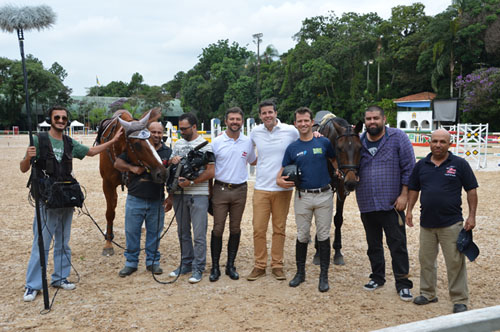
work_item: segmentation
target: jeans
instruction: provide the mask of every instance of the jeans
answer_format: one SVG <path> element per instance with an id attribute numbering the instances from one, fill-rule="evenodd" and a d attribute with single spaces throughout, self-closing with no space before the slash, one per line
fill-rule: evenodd
<path id="1" fill-rule="evenodd" d="M 136 197 L 132 195 L 127 195 L 125 221 L 126 245 L 127 249 L 124 253 L 126 260 L 125 266 L 137 268 L 139 259 L 141 234 L 141 228 L 144 221 L 146 228 L 146 241 L 145 245 L 146 257 L 146 266 L 153 264 L 159 264 L 160 254 L 158 250 L 160 234 L 163 228 L 164 222 L 164 212 L 162 199 L 153 200 Z"/>
<path id="2" fill-rule="evenodd" d="M 387 245 L 389 248 L 392 260 L 392 267 L 395 280 L 396 288 L 398 292 L 404 288 L 412 289 L 413 283 L 408 279 L 409 269 L 409 262 L 406 237 L 405 224 L 404 222 L 405 218 L 402 212 L 403 225 L 399 225 L 398 216 L 394 209 L 387 211 L 378 211 L 366 213 L 361 213 L 361 218 L 365 229 L 368 246 L 367 253 L 370 261 L 372 272 L 369 277 L 381 286 L 385 283 L 385 262 L 383 245 L 382 241 L 383 237 L 383 233 L 385 233 Z"/>
<path id="3" fill-rule="evenodd" d="M 181 267 L 186 268 L 191 266 L 193 271 L 204 271 L 206 264 L 206 255 L 207 249 L 206 238 L 208 218 L 207 216 L 208 206 L 208 195 L 183 195 L 177 194 L 173 196 L 174 202 L 174 207 L 178 228 L 178 235 L 181 247 Z M 193 237 L 191 235 L 191 227 L 192 225 Z"/>
<path id="4" fill-rule="evenodd" d="M 45 261 L 47 264 L 48 254 L 54 237 L 54 248 L 53 252 L 54 266 L 54 271 L 52 275 L 52 283 L 58 283 L 69 276 L 71 268 L 71 250 L 68 244 L 70 239 L 71 228 L 73 212 L 73 208 L 48 209 L 43 203 L 40 203 L 41 220 L 43 240 L 45 253 Z M 38 232 L 36 212 L 33 223 L 33 232 L 34 236 L 29 263 L 26 274 L 26 287 L 38 290 L 42 289 L 41 271 L 39 250 L 38 241 Z"/>

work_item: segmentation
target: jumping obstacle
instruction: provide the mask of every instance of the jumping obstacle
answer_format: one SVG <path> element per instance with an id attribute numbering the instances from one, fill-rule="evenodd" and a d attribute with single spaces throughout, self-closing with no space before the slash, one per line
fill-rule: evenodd
<path id="1" fill-rule="evenodd" d="M 475 165 L 476 169 L 487 168 L 488 130 L 489 126 L 488 124 L 458 124 L 451 126 L 443 126 L 443 128 L 449 131 L 452 136 L 452 141 L 456 144 L 452 152 L 457 155 L 463 156 L 463 157 L 471 162 L 471 165 Z"/>

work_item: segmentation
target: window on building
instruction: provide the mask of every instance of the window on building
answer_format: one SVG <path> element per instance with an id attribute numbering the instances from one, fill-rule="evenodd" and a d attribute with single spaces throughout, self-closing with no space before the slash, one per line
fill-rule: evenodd
<path id="1" fill-rule="evenodd" d="M 430 125 L 428 121 L 427 120 L 423 120 L 421 123 L 421 128 L 425 129 L 429 129 L 430 127 Z"/>
<path id="2" fill-rule="evenodd" d="M 400 128 L 406 128 L 407 124 L 406 121 L 402 120 L 400 123 Z"/>
<path id="3" fill-rule="evenodd" d="M 410 128 L 417 128 L 418 126 L 418 122 L 416 120 L 412 120 L 410 124 Z"/>

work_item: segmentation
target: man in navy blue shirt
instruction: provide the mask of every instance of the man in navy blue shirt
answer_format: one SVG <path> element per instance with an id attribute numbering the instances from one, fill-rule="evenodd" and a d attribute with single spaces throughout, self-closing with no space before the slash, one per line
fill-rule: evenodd
<path id="1" fill-rule="evenodd" d="M 436 291 L 437 277 L 437 267 L 436 260 L 440 243 L 447 268 L 449 294 L 454 305 L 453 313 L 466 311 L 469 298 L 467 283 L 465 256 L 458 251 L 456 242 L 461 229 L 471 230 L 476 226 L 475 218 L 478 200 L 476 190 L 478 183 L 468 162 L 448 151 L 450 144 L 450 135 L 445 129 L 438 129 L 432 135 L 430 144 L 431 152 L 428 156 L 417 163 L 410 177 L 409 188 L 409 199 L 406 217 L 406 222 L 411 228 L 413 224 L 412 211 L 421 190 L 420 244 L 419 259 L 421 267 L 420 280 L 420 295 L 413 300 L 415 304 L 422 305 L 437 301 Z M 469 215 L 464 226 L 461 205 L 461 197 L 462 187 L 467 193 L 467 200 L 469 207 Z"/>
<path id="2" fill-rule="evenodd" d="M 329 290 L 328 279 L 328 273 L 330 257 L 330 232 L 333 210 L 333 192 L 330 184 L 331 180 L 327 165 L 328 159 L 333 163 L 335 153 L 329 140 L 324 137 L 313 137 L 312 127 L 314 122 L 311 110 L 305 107 L 301 107 L 295 111 L 295 125 L 300 135 L 299 139 L 288 146 L 283 159 L 282 166 L 275 183 L 284 188 L 291 188 L 296 184 L 292 181 L 287 181 L 288 176 L 282 176 L 284 167 L 291 164 L 296 164 L 301 171 L 300 184 L 296 191 L 294 205 L 297 230 L 296 255 L 297 273 L 289 283 L 290 287 L 296 287 L 305 281 L 305 263 L 307 252 L 307 247 L 310 240 L 310 229 L 313 215 L 315 216 L 320 256 L 320 265 L 321 269 L 318 288 L 321 293 Z"/>

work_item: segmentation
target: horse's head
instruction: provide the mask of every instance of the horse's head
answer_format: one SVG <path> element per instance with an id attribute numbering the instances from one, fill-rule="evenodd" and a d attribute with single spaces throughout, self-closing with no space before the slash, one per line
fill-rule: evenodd
<path id="1" fill-rule="evenodd" d="M 363 123 L 359 121 L 355 128 L 350 125 L 346 127 L 339 125 L 337 122 L 331 121 L 336 132 L 335 142 L 336 158 L 339 170 L 342 176 L 344 187 L 347 192 L 351 192 L 355 190 L 359 181 L 358 173 L 360 161 L 362 144 L 359 136 Z"/>
<path id="2" fill-rule="evenodd" d="M 118 119 L 125 132 L 125 138 L 126 144 L 124 149 L 132 163 L 142 166 L 151 174 L 154 182 L 159 183 L 165 182 L 167 177 L 167 172 L 158 154 L 150 141 L 150 133 L 147 127 L 148 123 L 151 119 L 151 114 L 154 113 L 152 109 L 140 120 L 125 121 L 119 117 Z"/>

